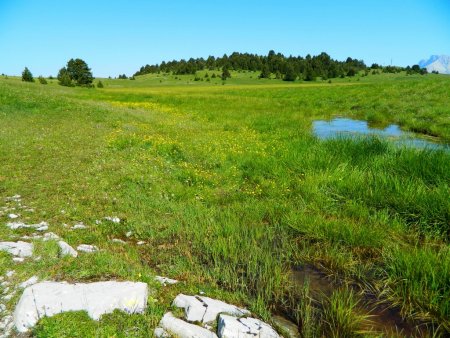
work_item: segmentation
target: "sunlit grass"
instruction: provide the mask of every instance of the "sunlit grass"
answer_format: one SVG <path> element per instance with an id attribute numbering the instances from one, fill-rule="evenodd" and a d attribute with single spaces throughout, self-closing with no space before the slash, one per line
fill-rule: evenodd
<path id="1" fill-rule="evenodd" d="M 98 245 L 103 251 L 96 255 L 60 260 L 53 244 L 37 244 L 41 262 L 28 262 L 18 269 L 20 280 L 37 273 L 42 278 L 76 281 L 130 279 L 152 283 L 152 276 L 157 273 L 180 279 L 185 283 L 154 296 L 160 305 L 146 317 L 151 322 L 143 325 L 139 319 L 125 319 L 121 330 L 110 316 L 99 324 L 86 324 L 89 332 L 128 332 L 130 326 L 137 326 L 136 337 L 153 326 L 178 292 L 206 290 L 209 295 L 244 304 L 268 321 L 271 311 L 283 311 L 300 324 L 305 337 L 322 333 L 350 335 L 360 332 L 363 319 L 353 308 L 362 301 L 352 290 L 339 291 L 320 306 L 312 300 L 299 303 L 310 291 L 292 295 L 293 284 L 289 277 L 291 266 L 309 263 L 336 277 L 377 291 L 381 299 L 400 306 L 404 315 L 434 322 L 444 330 L 449 328 L 449 294 L 448 247 L 450 156 L 448 152 L 397 148 L 381 138 L 319 141 L 310 132 L 313 119 L 342 115 L 385 123 L 400 123 L 411 130 L 419 126 L 426 132 L 449 140 L 449 94 L 444 90 L 450 80 L 444 77 L 384 77 L 311 84 L 259 83 L 247 76 L 225 84 L 178 85 L 175 79 L 166 85 L 150 78 L 105 81 L 105 89 L 63 88 L 54 84 L 44 86 L 0 79 L 0 196 L 19 194 L 36 209 L 28 221 L 48 220 L 53 230 L 74 246 L 83 243 Z M 44 321 L 35 333 L 42 336 L 64 332 L 82 335 L 73 325 L 79 319 L 64 316 Z M 120 225 L 94 222 L 109 214 L 123 219 Z M 84 221 L 90 229 L 76 232 L 61 225 Z M 0 273 L 14 265 L 0 255 Z M 0 226 L 1 238 L 12 238 L 13 232 Z M 113 245 L 111 238 L 124 238 L 129 245 Z M 146 241 L 149 245 L 135 246 L 138 240 Z"/>

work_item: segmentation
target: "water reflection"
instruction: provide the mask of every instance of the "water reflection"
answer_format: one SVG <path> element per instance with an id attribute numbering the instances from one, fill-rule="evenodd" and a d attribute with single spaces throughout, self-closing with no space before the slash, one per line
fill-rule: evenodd
<path id="1" fill-rule="evenodd" d="M 346 118 L 336 118 L 330 121 L 320 120 L 313 121 L 313 131 L 316 136 L 321 139 L 327 139 L 339 137 L 351 137 L 363 135 L 373 135 L 387 138 L 400 145 L 413 146 L 411 147 L 421 148 L 442 149 L 449 150 L 449 145 L 437 142 L 420 137 L 413 133 L 402 131 L 398 125 L 392 124 L 382 128 L 378 128 L 369 125 L 368 121 Z"/>

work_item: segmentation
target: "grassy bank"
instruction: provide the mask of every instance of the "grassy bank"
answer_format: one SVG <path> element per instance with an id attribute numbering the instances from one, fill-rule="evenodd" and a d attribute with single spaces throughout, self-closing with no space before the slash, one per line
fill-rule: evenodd
<path id="1" fill-rule="evenodd" d="M 68 333 L 72 336 L 108 335 L 143 336 L 157 323 L 176 293 L 206 291 L 208 295 L 245 305 L 266 320 L 270 320 L 270 313 L 281 313 L 298 323 L 303 336 L 332 335 L 346 336 L 369 335 L 370 319 L 359 308 L 369 296 L 397 307 L 404 317 L 430 323 L 428 332 L 443 336 L 450 328 L 450 293 L 449 210 L 450 156 L 449 152 L 398 148 L 381 139 L 339 140 L 320 141 L 311 134 L 311 124 L 314 119 L 346 116 L 365 119 L 378 124 L 398 123 L 404 128 L 450 140 L 450 78 L 443 76 L 398 76 L 380 75 L 307 84 L 287 84 L 277 80 L 257 80 L 255 74 L 234 74 L 230 82 L 191 82 L 189 78 L 145 76 L 136 80 L 105 80 L 105 89 L 64 88 L 56 85 L 25 84 L 13 79 L 0 79 L 0 196 L 5 197 L 18 194 L 37 211 L 27 215 L 30 222 L 48 221 L 56 232 L 73 245 L 89 243 L 104 249 L 101 253 L 76 259 L 56 259 L 56 247 L 49 243 L 38 246 L 41 262 L 28 262 L 18 268 L 18 278 L 39 274 L 41 278 L 82 281 L 117 279 L 141 280 L 150 283 L 157 290 L 144 318 L 115 314 L 95 323 L 77 313 L 45 319 L 36 332 L 39 337 Z M 309 286 L 296 284 L 292 277 L 292 267 L 310 265 L 337 280 L 334 294 L 308 302 Z M 151 281 L 155 273 L 183 280 L 183 284 L 163 290 Z M 96 226 L 95 220 L 114 214 L 124 220 L 120 225 L 106 222 Z M 81 221 L 89 225 L 89 230 L 75 232 L 61 225 Z M 2 275 L 14 265 L 5 254 L 0 254 Z M 0 226 L 0 238 L 10 239 L 14 232 Z M 112 243 L 112 237 L 128 241 L 126 246 Z M 147 241 L 145 246 L 134 245 L 139 241 Z M 82 329 L 75 323 L 88 322 Z"/>

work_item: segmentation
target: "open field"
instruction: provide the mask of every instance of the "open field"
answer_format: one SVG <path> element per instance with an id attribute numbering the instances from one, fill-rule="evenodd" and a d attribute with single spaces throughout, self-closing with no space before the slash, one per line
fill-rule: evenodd
<path id="1" fill-rule="evenodd" d="M 132 80 L 104 80 L 104 89 L 64 88 L 51 81 L 49 85 L 23 83 L 16 78 L 0 78 L 0 203 L 7 197 L 20 193 L 24 204 L 36 210 L 22 215 L 30 222 L 48 221 L 52 230 L 74 246 L 83 243 L 98 245 L 100 253 L 59 260 L 54 242 L 36 242 L 37 255 L 43 259 L 15 265 L 7 254 L 0 253 L 0 276 L 14 267 L 19 281 L 37 275 L 42 279 L 79 281 L 128 280 L 148 282 L 155 290 L 145 316 L 114 313 L 95 323 L 82 313 L 65 314 L 42 320 L 34 332 L 37 337 L 146 336 L 152 331 L 176 294 L 200 292 L 248 307 L 253 313 L 270 322 L 272 314 L 280 314 L 297 324 L 303 337 L 331 336 L 392 336 L 393 326 L 382 326 L 376 318 L 379 301 L 392 307 L 408 321 L 399 336 L 422 335 L 445 336 L 450 330 L 450 251 L 449 247 L 450 199 L 450 152 L 399 148 L 380 138 L 319 140 L 311 133 L 312 120 L 343 116 L 364 119 L 375 125 L 399 124 L 404 129 L 423 133 L 450 142 L 450 76 L 373 75 L 311 83 L 288 83 L 278 80 L 257 80 L 257 73 L 234 73 L 230 80 L 193 81 L 194 76 L 148 75 Z M 292 275 L 307 267 L 332 287 L 319 296 L 313 282 L 301 284 Z M 152 280 L 155 273 L 184 281 L 174 286 L 162 287 Z M 0 239 L 13 239 L 16 232 L 0 225 Z M 119 216 L 121 224 L 94 222 L 106 216 Z M 90 228 L 74 232 L 62 224 L 74 225 L 80 221 Z M 127 245 L 112 242 L 113 237 L 125 240 Z M 6 214 L 1 216 L 1 224 L 8 222 Z M 11 309 L 18 296 L 8 304 Z"/>

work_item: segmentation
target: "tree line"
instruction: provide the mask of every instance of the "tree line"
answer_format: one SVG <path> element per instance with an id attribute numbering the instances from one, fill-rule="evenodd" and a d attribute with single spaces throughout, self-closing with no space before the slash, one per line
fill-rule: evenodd
<path id="1" fill-rule="evenodd" d="M 268 78 L 273 76 L 287 80 L 291 80 L 300 79 L 310 81 L 318 77 L 323 79 L 334 78 L 342 76 L 353 76 L 360 71 L 367 68 L 365 64 L 362 60 L 348 58 L 344 61 L 337 61 L 324 52 L 316 56 L 307 55 L 306 57 L 294 56 L 286 56 L 280 53 L 276 53 L 272 50 L 265 56 L 254 54 L 235 52 L 228 56 L 226 54 L 221 57 L 210 56 L 206 59 L 202 58 L 191 58 L 188 60 L 175 60 L 152 65 L 146 65 L 140 68 L 134 75 L 135 76 L 158 72 L 171 73 L 177 75 L 194 74 L 198 71 L 207 70 L 214 70 L 221 69 L 239 71 L 260 71 L 260 78 Z"/>
<path id="2" fill-rule="evenodd" d="M 142 66 L 133 76 L 155 73 L 170 73 L 177 75 L 196 74 L 197 71 L 208 70 L 222 70 L 222 80 L 230 77 L 229 70 L 240 71 L 260 71 L 259 78 L 271 78 L 273 77 L 287 81 L 303 80 L 308 81 L 312 81 L 319 77 L 324 80 L 331 78 L 354 76 L 363 70 L 366 76 L 371 70 L 375 74 L 380 72 L 389 73 L 393 73 L 405 71 L 409 74 L 417 73 L 425 74 L 427 69 L 421 69 L 417 64 L 412 67 L 381 66 L 377 64 L 373 64 L 369 67 L 361 60 L 349 57 L 344 61 L 339 61 L 332 58 L 325 52 L 315 56 L 306 55 L 306 57 L 296 56 L 286 56 L 272 50 L 266 55 L 261 55 L 235 52 L 230 55 L 224 55 L 220 57 L 209 56 L 208 58 L 194 58 L 169 61 L 158 64 Z"/>

